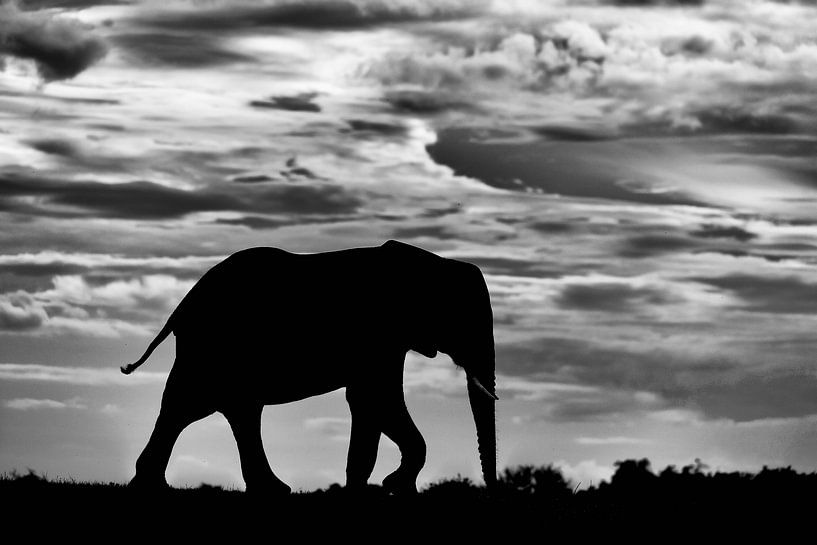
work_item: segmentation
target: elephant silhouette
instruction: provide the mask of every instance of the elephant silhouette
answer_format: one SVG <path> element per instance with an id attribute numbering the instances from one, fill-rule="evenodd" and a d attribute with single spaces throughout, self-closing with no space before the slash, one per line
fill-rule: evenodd
<path id="1" fill-rule="evenodd" d="M 398 446 L 401 456 L 400 466 L 383 480 L 383 488 L 391 493 L 416 493 L 416 479 L 426 460 L 426 443 L 406 408 L 403 387 L 404 356 L 410 349 L 432 358 L 439 352 L 447 353 L 465 372 L 469 400 L 475 423 L 482 474 L 488 488 L 496 484 L 495 356 L 491 302 L 484 278 L 477 265 L 444 257 L 392 239 L 380 246 L 301 255 L 268 246 L 241 250 L 212 267 L 187 293 L 138 362 L 120 368 L 125 375 L 133 372 L 172 331 L 176 336 L 176 358 L 166 383 L 155 428 L 137 462 L 131 486 L 143 488 L 166 487 L 165 473 L 174 444 L 185 426 L 219 411 L 225 416 L 236 439 L 247 492 L 289 493 L 291 488 L 280 480 L 271 469 L 262 445 L 261 416 L 264 405 L 287 403 L 345 388 L 352 420 L 346 470 L 347 488 L 364 488 L 374 468 L 381 432 Z"/>

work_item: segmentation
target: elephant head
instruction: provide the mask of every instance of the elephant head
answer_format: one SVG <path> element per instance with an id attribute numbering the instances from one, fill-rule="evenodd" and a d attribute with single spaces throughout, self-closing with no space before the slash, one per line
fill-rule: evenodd
<path id="1" fill-rule="evenodd" d="M 463 368 L 466 374 L 468 395 L 476 427 L 481 467 L 486 486 L 493 487 L 496 483 L 496 436 L 495 417 L 496 383 L 492 309 L 486 282 L 479 268 L 471 263 L 441 257 L 421 249 L 395 241 L 389 241 L 383 246 L 404 255 L 402 275 L 405 288 L 402 303 L 405 309 L 403 328 L 407 333 L 407 347 L 427 357 L 434 357 L 438 351 L 449 355 L 457 366 Z"/>

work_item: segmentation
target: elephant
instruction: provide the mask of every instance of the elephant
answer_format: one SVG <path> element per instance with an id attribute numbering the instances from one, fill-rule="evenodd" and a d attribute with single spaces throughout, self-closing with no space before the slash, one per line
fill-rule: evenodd
<path id="1" fill-rule="evenodd" d="M 401 459 L 399 467 L 382 481 L 382 488 L 392 494 L 416 493 L 416 480 L 426 460 L 426 443 L 409 414 L 404 398 L 403 369 L 409 349 L 431 358 L 442 351 L 465 371 L 468 396 L 475 423 L 482 475 L 488 489 L 496 486 L 496 381 L 492 307 L 484 276 L 476 265 L 436 254 L 402 242 L 390 240 L 380 245 L 301 255 L 273 247 L 256 247 L 238 251 L 209 269 L 186 294 L 138 361 L 121 367 L 123 374 L 133 373 L 171 332 L 176 335 L 176 356 L 165 385 L 158 417 L 147 445 L 138 457 L 131 487 L 166 487 L 165 473 L 174 444 L 185 427 L 218 411 L 226 417 L 237 443 L 241 470 L 247 493 L 286 494 L 291 490 L 271 469 L 262 445 L 261 418 L 263 406 L 288 403 L 344 388 L 352 419 L 346 470 L 346 487 L 353 490 L 365 490 L 374 467 L 381 433 L 398 445 Z"/>

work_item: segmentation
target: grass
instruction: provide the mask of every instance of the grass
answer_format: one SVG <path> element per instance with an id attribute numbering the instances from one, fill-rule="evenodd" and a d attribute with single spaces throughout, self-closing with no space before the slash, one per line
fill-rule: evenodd
<path id="1" fill-rule="evenodd" d="M 630 536 L 686 532 L 698 529 L 744 532 L 757 528 L 789 529 L 811 520 L 817 484 L 817 473 L 801 473 L 789 468 L 765 468 L 757 473 L 708 471 L 702 463 L 655 472 L 647 459 L 618 462 L 612 481 L 580 491 L 552 466 L 522 466 L 502 471 L 497 490 L 491 493 L 462 476 L 434 483 L 411 497 L 393 497 L 374 485 L 365 492 L 353 495 L 339 485 L 277 499 L 251 496 L 239 491 L 204 485 L 198 488 L 174 489 L 152 494 L 139 493 L 120 483 L 91 483 L 14 473 L 0 477 L 0 493 L 5 521 L 48 534 L 54 530 L 58 537 L 79 529 L 87 539 L 170 532 L 186 538 L 206 539 L 221 534 L 242 541 L 254 541 L 254 534 L 267 535 L 274 527 L 298 538 L 329 537 L 350 533 L 371 537 L 413 537 L 469 534 L 478 537 L 515 535 L 524 532 L 532 535 L 585 537 L 613 532 Z"/>

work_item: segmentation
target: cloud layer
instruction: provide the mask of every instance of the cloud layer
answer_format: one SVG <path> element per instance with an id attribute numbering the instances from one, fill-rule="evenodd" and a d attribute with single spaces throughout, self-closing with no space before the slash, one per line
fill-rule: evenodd
<path id="1" fill-rule="evenodd" d="M 87 28 L 75 20 L 65 17 L 54 16 L 48 13 L 20 11 L 13 3 L 2 3 L 0 7 L 0 54 L 34 61 L 40 75 L 44 81 L 53 81 L 73 78 L 103 58 L 107 52 L 107 47 L 103 41 L 89 32 Z"/>

